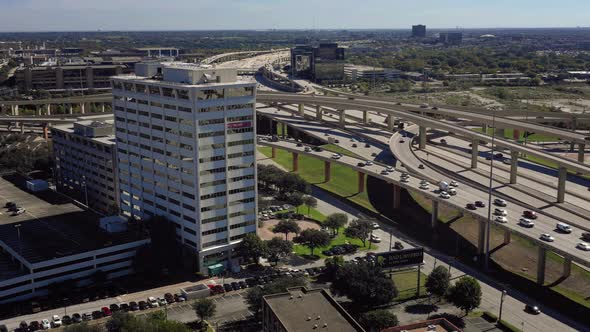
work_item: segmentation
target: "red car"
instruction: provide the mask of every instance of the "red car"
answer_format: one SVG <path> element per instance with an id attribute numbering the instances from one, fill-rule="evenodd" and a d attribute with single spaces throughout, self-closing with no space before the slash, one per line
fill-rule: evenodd
<path id="1" fill-rule="evenodd" d="M 107 307 L 103 307 L 102 306 L 101 311 L 104 317 L 109 316 L 113 315 L 112 314 L 111 310 Z"/>
<path id="2" fill-rule="evenodd" d="M 222 294 L 226 291 L 222 285 L 211 285 L 210 290 L 211 291 L 211 295 Z"/>
<path id="3" fill-rule="evenodd" d="M 523 212 L 523 216 L 526 218 L 531 219 L 535 219 L 537 218 L 537 214 L 533 211 L 526 210 Z"/>

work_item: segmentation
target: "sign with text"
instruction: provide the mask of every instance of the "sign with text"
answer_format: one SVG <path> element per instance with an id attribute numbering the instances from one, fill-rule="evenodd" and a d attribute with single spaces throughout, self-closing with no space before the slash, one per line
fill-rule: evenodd
<path id="1" fill-rule="evenodd" d="M 244 121 L 246 122 L 239 122 L 229 123 L 227 124 L 227 128 L 235 129 L 240 128 L 244 128 L 253 126 L 251 125 L 253 124 L 249 121 Z"/>
<path id="2" fill-rule="evenodd" d="M 422 264 L 424 259 L 424 252 L 423 248 L 413 248 L 409 249 L 379 253 L 376 254 L 377 262 L 384 268 L 391 268 L 403 266 L 415 265 Z"/>

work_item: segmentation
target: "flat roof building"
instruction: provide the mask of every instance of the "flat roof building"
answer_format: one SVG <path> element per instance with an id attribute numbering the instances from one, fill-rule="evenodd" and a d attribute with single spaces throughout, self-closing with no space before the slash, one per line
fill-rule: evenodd
<path id="1" fill-rule="evenodd" d="M 413 25 L 412 28 L 412 37 L 415 38 L 425 38 L 426 36 L 426 26 L 424 25 Z"/>
<path id="2" fill-rule="evenodd" d="M 396 80 L 400 78 L 401 71 L 393 69 L 360 65 L 344 65 L 344 71 L 345 77 L 353 82 L 360 80 L 364 80 L 369 81 L 373 80 L 380 81 L 391 81 Z"/>
<path id="3" fill-rule="evenodd" d="M 114 121 L 101 119 L 93 120 L 88 119 L 79 121 L 73 124 L 60 125 L 51 127 L 55 167 L 55 176 L 57 190 L 72 197 L 96 210 L 109 214 L 117 214 L 119 210 L 118 206 L 119 200 L 116 151 L 114 129 Z"/>
<path id="4" fill-rule="evenodd" d="M 154 216 L 163 216 L 176 225 L 178 240 L 198 256 L 200 272 L 208 273 L 208 267 L 222 262 L 227 268 L 233 262 L 232 251 L 245 235 L 257 232 L 257 190 L 255 150 L 255 123 L 256 83 L 239 81 L 236 69 L 206 68 L 189 64 L 171 63 L 161 64 L 136 64 L 136 76 L 120 76 L 113 78 L 113 105 L 115 119 L 121 210 L 125 215 L 140 219 L 148 219 Z"/>
<path id="5" fill-rule="evenodd" d="M 441 32 L 439 35 L 439 42 L 450 45 L 458 45 L 462 43 L 463 36 L 462 32 Z"/>
<path id="6" fill-rule="evenodd" d="M 325 289 L 307 289 L 304 287 L 296 287 L 294 288 L 289 288 L 288 292 L 264 296 L 262 309 L 263 317 L 263 324 L 262 331 L 267 332 L 281 332 L 314 331 L 312 330 L 325 331 L 354 332 L 365 331 L 329 294 Z"/>
<path id="7" fill-rule="evenodd" d="M 339 82 L 344 79 L 344 71 L 345 49 L 334 43 L 322 43 L 317 46 L 305 45 L 299 45 L 291 49 L 291 64 L 294 76 L 305 78 L 309 78 L 314 81 L 323 82 L 330 82 L 334 81 Z"/>

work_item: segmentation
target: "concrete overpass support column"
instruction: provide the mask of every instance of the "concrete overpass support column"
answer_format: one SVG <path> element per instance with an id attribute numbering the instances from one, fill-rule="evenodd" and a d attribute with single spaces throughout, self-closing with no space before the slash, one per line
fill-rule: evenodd
<path id="1" fill-rule="evenodd" d="M 47 141 L 48 139 L 48 126 L 49 125 L 45 124 L 43 126 L 43 135 L 45 140 Z"/>
<path id="2" fill-rule="evenodd" d="M 68 104 L 67 109 L 68 109 L 68 113 L 71 114 L 75 113 L 74 112 L 73 110 L 73 106 L 72 104 Z"/>
<path id="3" fill-rule="evenodd" d="M 305 115 L 305 105 L 303 104 L 299 104 L 298 106 L 299 116 L 304 117 Z"/>
<path id="4" fill-rule="evenodd" d="M 299 154 L 294 152 L 292 154 L 292 160 L 293 158 L 292 164 L 293 172 L 297 172 L 298 170 L 299 158 Z"/>
<path id="5" fill-rule="evenodd" d="M 388 115 L 387 118 L 388 130 L 393 131 L 395 126 L 394 117 L 392 115 Z"/>
<path id="6" fill-rule="evenodd" d="M 322 106 L 318 106 L 320 105 L 316 106 L 316 119 L 319 121 L 323 120 L 322 119 L 322 112 L 323 114 Z"/>
<path id="7" fill-rule="evenodd" d="M 511 161 L 510 166 L 511 164 L 510 171 L 510 184 L 516 184 L 517 182 L 518 162 L 519 155 L 517 151 L 511 151 Z"/>
<path id="8" fill-rule="evenodd" d="M 85 114 L 85 103 L 83 102 L 81 103 L 80 104 L 80 110 L 81 114 Z"/>
<path id="9" fill-rule="evenodd" d="M 433 200 L 432 203 L 433 203 L 431 217 L 431 228 L 435 229 L 438 224 L 438 210 L 439 202 Z"/>
<path id="10" fill-rule="evenodd" d="M 546 255 L 546 249 L 542 247 L 538 247 L 538 252 L 537 273 L 537 284 L 543 286 L 545 281 L 545 277 Z"/>
<path id="11" fill-rule="evenodd" d="M 42 115 L 41 114 L 41 105 L 35 105 L 35 114 L 38 116 Z"/>
<path id="12" fill-rule="evenodd" d="M 419 149 L 423 150 L 426 146 L 426 127 L 422 126 L 420 126 L 419 129 Z"/>
<path id="13" fill-rule="evenodd" d="M 18 116 L 19 114 L 19 105 L 14 105 L 12 106 L 11 107 L 11 112 L 12 116 Z"/>
<path id="14" fill-rule="evenodd" d="M 572 259 L 566 258 L 564 260 L 563 270 L 563 274 L 562 277 L 566 278 L 570 276 L 571 274 Z"/>
<path id="15" fill-rule="evenodd" d="M 24 134 L 24 123 L 20 123 L 20 130 L 21 134 Z"/>
<path id="16" fill-rule="evenodd" d="M 394 209 L 398 209 L 400 206 L 401 191 L 401 187 L 398 185 L 393 184 L 393 207 Z"/>
<path id="17" fill-rule="evenodd" d="M 365 191 L 365 173 L 359 172 L 358 173 L 358 192 L 361 193 Z"/>
<path id="18" fill-rule="evenodd" d="M 486 221 L 482 220 L 479 220 L 478 229 L 478 246 L 477 244 L 478 250 L 478 255 L 482 255 L 484 254 L 484 250 L 486 238 L 486 225 L 487 219 Z"/>
<path id="19" fill-rule="evenodd" d="M 340 126 L 345 126 L 346 122 L 345 118 L 346 114 L 345 115 L 345 110 L 341 109 L 342 110 L 338 110 L 339 114 L 339 122 Z"/>
<path id="20" fill-rule="evenodd" d="M 560 167 L 558 173 L 558 185 L 557 202 L 562 204 L 565 200 L 565 191 L 567 176 L 567 168 L 563 167 Z"/>
<path id="21" fill-rule="evenodd" d="M 101 103 L 101 112 L 104 113 L 105 113 L 105 103 Z"/>
<path id="22" fill-rule="evenodd" d="M 368 124 L 369 122 L 368 115 L 368 111 L 363 111 L 363 122 L 364 124 Z"/>
<path id="23" fill-rule="evenodd" d="M 578 162 L 583 163 L 584 163 L 585 159 L 585 145 L 584 143 L 580 143 L 579 145 L 578 156 Z"/>
<path id="24" fill-rule="evenodd" d="M 51 115 L 51 104 L 47 104 L 46 107 L 46 115 Z"/>
<path id="25" fill-rule="evenodd" d="M 511 234 L 509 230 L 505 230 L 504 233 L 504 239 L 503 244 L 506 245 L 510 243 L 511 241 Z"/>
<path id="26" fill-rule="evenodd" d="M 472 141 L 472 149 L 471 154 L 472 152 L 471 161 L 471 168 L 477 168 L 478 162 L 479 149 L 478 148 L 479 144 L 479 140 L 475 139 L 473 140 Z"/>
<path id="27" fill-rule="evenodd" d="M 275 147 L 271 147 L 271 158 L 274 158 L 272 159 L 276 158 L 276 149 Z"/>
<path id="28" fill-rule="evenodd" d="M 325 161 L 324 164 L 324 182 L 328 182 L 331 181 L 331 164 L 329 161 Z"/>

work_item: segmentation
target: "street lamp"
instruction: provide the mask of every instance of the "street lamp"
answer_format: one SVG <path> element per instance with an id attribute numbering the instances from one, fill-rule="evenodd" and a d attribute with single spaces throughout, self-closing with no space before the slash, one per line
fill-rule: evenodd
<path id="1" fill-rule="evenodd" d="M 500 307 L 499 311 L 498 322 L 501 322 L 502 318 L 502 314 L 503 304 L 505 297 L 507 293 L 507 291 L 506 290 L 502 290 L 501 295 L 501 300 Z"/>

